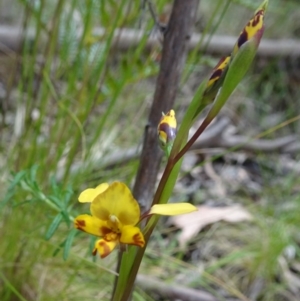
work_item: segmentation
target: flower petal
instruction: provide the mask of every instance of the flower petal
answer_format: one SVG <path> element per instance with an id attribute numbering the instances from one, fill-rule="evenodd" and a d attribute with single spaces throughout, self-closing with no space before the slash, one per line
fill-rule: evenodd
<path id="1" fill-rule="evenodd" d="M 149 213 L 147 215 L 155 214 L 162 215 L 170 216 L 184 214 L 189 213 L 195 211 L 197 211 L 197 208 L 191 204 L 189 203 L 172 203 L 170 204 L 157 204 L 152 206 Z"/>
<path id="2" fill-rule="evenodd" d="M 144 237 L 141 231 L 138 227 L 134 227 L 129 225 L 130 226 L 124 226 L 122 229 L 121 237 L 120 238 L 120 242 L 124 244 L 136 245 L 142 247 L 144 247 L 145 243 Z"/>
<path id="3" fill-rule="evenodd" d="M 76 228 L 84 232 L 97 236 L 103 236 L 112 231 L 107 227 L 107 223 L 93 216 L 87 215 L 89 214 L 83 214 L 85 215 L 80 215 L 75 218 L 74 223 L 75 228 Z"/>
<path id="4" fill-rule="evenodd" d="M 117 240 L 111 241 L 107 241 L 103 239 L 101 239 L 96 241 L 95 246 L 93 252 L 94 257 L 97 253 L 98 252 L 101 258 L 105 258 L 107 256 L 114 250 L 118 243 L 118 241 Z"/>
<path id="5" fill-rule="evenodd" d="M 96 197 L 103 192 L 109 187 L 109 184 L 107 183 L 103 183 L 99 185 L 94 189 L 93 188 L 89 188 L 85 190 L 82 192 L 81 193 L 79 197 L 79 202 L 83 203 L 88 202 L 92 202 L 95 198 Z"/>
<path id="6" fill-rule="evenodd" d="M 128 187 L 124 183 L 118 182 L 114 182 L 102 193 L 95 198 L 91 205 L 91 211 L 92 215 L 102 220 L 109 220 L 109 216 L 113 215 L 118 218 L 118 219 L 122 225 L 134 225 L 138 223 L 140 216 L 140 210 L 139 206 L 137 202 L 132 195 L 132 194 Z"/>

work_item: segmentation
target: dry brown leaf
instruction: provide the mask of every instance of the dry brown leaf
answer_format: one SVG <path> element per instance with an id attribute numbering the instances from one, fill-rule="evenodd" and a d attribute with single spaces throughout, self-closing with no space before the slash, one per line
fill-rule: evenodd
<path id="1" fill-rule="evenodd" d="M 205 226 L 221 221 L 226 221 L 231 223 L 235 223 L 244 221 L 248 221 L 252 219 L 251 214 L 245 209 L 239 205 L 228 206 L 224 207 L 211 207 L 204 205 L 200 206 L 197 206 L 198 211 L 193 212 L 188 214 L 180 215 L 170 218 L 170 222 L 182 230 L 181 234 L 178 236 L 178 240 L 181 247 L 185 245 L 188 240 L 189 240 L 199 233 Z"/>

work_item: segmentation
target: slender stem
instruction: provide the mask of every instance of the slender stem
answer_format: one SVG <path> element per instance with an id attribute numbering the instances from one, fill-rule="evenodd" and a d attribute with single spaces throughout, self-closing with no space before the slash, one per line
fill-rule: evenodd
<path id="1" fill-rule="evenodd" d="M 198 138 L 203 132 L 211 122 L 214 119 L 212 118 L 206 118 L 198 129 L 186 144 L 178 153 L 174 158 L 175 163 L 179 161 L 182 157 L 195 142 Z"/>

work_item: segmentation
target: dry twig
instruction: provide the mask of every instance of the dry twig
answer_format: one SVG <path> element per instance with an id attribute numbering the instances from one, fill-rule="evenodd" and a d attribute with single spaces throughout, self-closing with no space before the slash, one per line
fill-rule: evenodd
<path id="1" fill-rule="evenodd" d="M 136 281 L 137 285 L 143 289 L 147 291 L 154 292 L 165 298 L 168 298 L 168 300 L 173 300 L 196 301 L 216 301 L 220 300 L 215 297 L 209 293 L 201 290 L 189 288 L 176 284 L 166 284 L 163 282 L 144 275 L 139 274 Z M 229 301 L 233 301 L 237 299 L 229 299 L 225 299 Z"/>

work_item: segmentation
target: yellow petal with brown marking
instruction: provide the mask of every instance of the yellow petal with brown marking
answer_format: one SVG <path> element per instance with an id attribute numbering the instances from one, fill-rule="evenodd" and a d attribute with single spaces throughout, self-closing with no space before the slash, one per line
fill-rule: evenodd
<path id="1" fill-rule="evenodd" d="M 120 242 L 124 244 L 126 244 L 135 245 L 140 247 L 144 247 L 145 243 L 144 237 L 141 231 L 138 227 L 128 226 L 124 226 L 121 233 Z"/>
<path id="2" fill-rule="evenodd" d="M 93 252 L 94 257 L 97 253 L 98 252 L 101 258 L 104 258 L 110 254 L 115 248 L 118 244 L 118 242 L 117 240 L 113 241 L 107 241 L 103 239 L 99 239 L 101 240 L 96 241 L 95 246 Z"/>
<path id="3" fill-rule="evenodd" d="M 75 228 L 84 232 L 97 236 L 103 236 L 111 231 L 107 226 L 106 222 L 89 215 L 85 214 L 84 215 L 80 215 L 75 218 L 74 223 Z"/>

